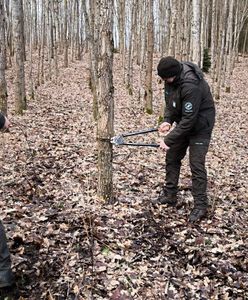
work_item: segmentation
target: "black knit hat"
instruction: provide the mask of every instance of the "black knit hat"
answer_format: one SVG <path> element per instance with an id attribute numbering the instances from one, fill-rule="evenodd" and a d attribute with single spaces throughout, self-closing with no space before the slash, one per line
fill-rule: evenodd
<path id="1" fill-rule="evenodd" d="M 178 61 L 174 58 L 170 56 L 166 57 L 165 57 L 160 60 L 158 65 L 157 68 L 158 75 L 162 78 L 168 78 L 173 77 L 179 74 L 181 70 L 181 65 L 179 61 Z"/>

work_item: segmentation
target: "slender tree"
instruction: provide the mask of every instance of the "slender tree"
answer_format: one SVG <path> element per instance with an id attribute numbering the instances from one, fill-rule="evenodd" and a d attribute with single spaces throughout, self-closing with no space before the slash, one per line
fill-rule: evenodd
<path id="1" fill-rule="evenodd" d="M 96 4 L 96 0 L 92 0 L 91 5 L 88 13 L 85 1 L 83 1 L 82 6 L 84 14 L 86 30 L 87 30 L 88 34 L 87 38 L 89 42 L 90 48 L 89 57 L 90 55 L 90 86 L 93 96 L 93 115 L 95 120 L 97 119 L 98 113 L 98 99 L 97 90 L 98 78 L 97 73 L 99 56 L 98 58 L 99 38 L 98 26 L 99 22 L 98 18 L 95 18 L 95 14 L 98 14 L 98 10 L 99 8 Z"/>
<path id="2" fill-rule="evenodd" d="M 118 3 L 119 22 L 119 38 L 120 52 L 122 55 L 122 61 L 121 59 L 123 71 L 125 77 L 125 67 L 124 69 L 125 63 L 125 48 L 126 50 L 125 43 L 125 0 L 119 0 Z"/>
<path id="3" fill-rule="evenodd" d="M 191 28 L 192 32 L 192 61 L 200 66 L 201 62 L 200 39 L 200 21 L 201 17 L 200 10 L 201 1 L 199 0 L 193 0 L 193 19 Z"/>
<path id="4" fill-rule="evenodd" d="M 131 21 L 130 19 L 131 27 L 129 38 L 128 53 L 128 57 L 127 76 L 127 87 L 129 91 L 129 94 L 132 95 L 133 93 L 133 70 L 134 58 L 134 54 L 135 34 L 135 28 L 137 24 L 136 23 L 136 12 L 137 6 L 136 1 L 133 1 L 132 5 L 131 16 L 130 15 Z"/>
<path id="5" fill-rule="evenodd" d="M 32 34 L 33 35 L 32 40 L 32 45 L 34 48 L 34 50 L 37 50 L 38 44 L 38 12 L 37 14 L 38 9 L 37 0 L 32 0 L 31 3 L 32 7 L 32 11 L 33 23 L 31 26 L 33 27 Z"/>
<path id="6" fill-rule="evenodd" d="M 152 100 L 153 96 L 152 85 L 152 74 L 153 62 L 154 42 L 154 25 L 153 4 L 153 0 L 149 0 L 149 11 L 148 26 L 147 37 L 148 35 L 147 42 L 147 59 L 146 78 L 145 99 L 145 110 L 148 114 L 153 112 Z"/>
<path id="7" fill-rule="evenodd" d="M 230 92 L 231 88 L 231 82 L 230 84 L 231 74 L 231 61 L 233 45 L 233 14 L 234 4 L 234 0 L 230 0 L 229 5 L 229 13 L 227 25 L 227 32 L 226 51 L 227 58 L 226 63 L 226 92 Z"/>
<path id="8" fill-rule="evenodd" d="M 242 52 L 243 58 L 247 52 L 247 47 L 248 33 L 248 28 L 247 28 L 248 26 L 246 25 L 244 37 L 243 41 Z"/>
<path id="9" fill-rule="evenodd" d="M 6 59 L 5 37 L 5 26 L 4 9 L 3 0 L 0 0 L 0 111 L 4 113 L 6 116 L 7 112 L 7 86 L 5 77 Z"/>
<path id="10" fill-rule="evenodd" d="M 220 24 L 218 42 L 218 53 L 216 71 L 216 81 L 215 98 L 218 99 L 220 98 L 220 91 L 222 79 L 225 71 L 224 68 L 224 56 L 226 28 L 227 10 L 227 0 L 224 0 L 224 3 L 221 8 Z"/>
<path id="11" fill-rule="evenodd" d="M 24 54 L 25 50 L 24 43 L 24 37 L 23 39 L 24 34 L 23 30 L 24 28 L 23 21 L 24 23 L 23 14 L 23 5 L 22 0 L 13 0 L 12 5 L 13 3 L 13 27 L 14 37 L 15 59 L 15 110 L 17 114 L 22 114 L 27 107 L 26 98 L 25 83 L 24 60 Z"/>
<path id="12" fill-rule="evenodd" d="M 43 84 L 44 82 L 44 66 L 45 54 L 46 36 L 46 13 L 45 4 L 45 0 L 43 0 L 41 6 L 41 39 L 39 51 L 40 70 L 39 75 L 39 83 Z"/>
<path id="13" fill-rule="evenodd" d="M 175 0 L 170 0 L 170 4 L 171 16 L 170 15 L 171 21 L 170 32 L 169 41 L 168 54 L 174 56 L 175 54 L 175 50 L 176 44 L 175 46 L 176 37 L 176 33 L 177 15 L 177 1 Z"/>
<path id="14" fill-rule="evenodd" d="M 69 61 L 68 60 L 68 38 L 67 36 L 68 32 L 67 28 L 68 24 L 67 25 L 68 21 L 68 9 L 67 0 L 64 0 L 64 67 L 67 68 L 68 66 Z"/>
<path id="15" fill-rule="evenodd" d="M 101 37 L 98 42 L 99 44 L 98 51 L 99 59 L 97 71 L 98 77 L 97 85 L 98 101 L 97 135 L 98 139 L 98 196 L 102 199 L 107 200 L 111 200 L 113 196 L 112 193 L 112 146 L 109 141 L 113 133 L 114 112 L 113 89 L 113 77 L 112 73 L 113 63 L 113 52 L 114 48 L 112 31 L 113 27 L 113 7 L 114 5 L 113 0 L 109 1 L 110 0 L 100 0 L 96 3 L 100 13 L 98 16 L 100 20 L 98 30 Z"/>
<path id="16" fill-rule="evenodd" d="M 14 54 L 13 53 L 13 27 L 12 16 L 12 12 L 10 8 L 10 4 L 9 1 L 5 1 L 6 23 L 5 21 L 6 29 L 6 51 L 6 56 L 9 55 L 6 58 L 6 63 L 10 68 L 12 65 L 12 58 Z"/>

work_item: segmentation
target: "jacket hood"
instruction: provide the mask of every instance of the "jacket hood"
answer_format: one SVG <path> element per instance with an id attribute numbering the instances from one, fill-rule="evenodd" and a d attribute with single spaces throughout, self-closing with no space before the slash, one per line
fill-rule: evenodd
<path id="1" fill-rule="evenodd" d="M 204 75 L 202 71 L 196 64 L 189 62 L 185 62 L 181 64 L 183 65 L 183 70 L 181 73 L 181 80 L 183 81 L 198 82 L 204 78 Z"/>

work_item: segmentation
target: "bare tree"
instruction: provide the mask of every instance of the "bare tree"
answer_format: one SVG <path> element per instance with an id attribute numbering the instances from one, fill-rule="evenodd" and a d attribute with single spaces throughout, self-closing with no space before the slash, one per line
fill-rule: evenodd
<path id="1" fill-rule="evenodd" d="M 134 58 L 134 54 L 135 34 L 135 29 L 137 24 L 136 19 L 136 14 L 137 6 L 136 1 L 133 1 L 132 6 L 132 8 L 130 18 L 131 28 L 129 36 L 128 55 L 127 77 L 127 87 L 129 91 L 129 94 L 132 95 L 133 93 L 133 70 Z"/>
<path id="2" fill-rule="evenodd" d="M 224 0 L 224 5 L 222 2 L 221 7 L 221 11 L 219 27 L 218 47 L 218 52 L 216 70 L 216 81 L 215 98 L 218 99 L 220 98 L 220 91 L 222 79 L 225 71 L 224 68 L 224 49 L 225 43 L 226 25 L 225 27 L 227 16 L 227 0 Z"/>
<path id="3" fill-rule="evenodd" d="M 119 38 L 120 52 L 122 55 L 122 64 L 123 70 L 124 72 L 125 58 L 125 0 L 119 0 L 117 3 L 118 7 L 119 21 Z"/>
<path id="4" fill-rule="evenodd" d="M 243 57 L 244 57 L 247 50 L 247 46 L 248 34 L 248 29 L 246 24 L 246 28 L 243 41 L 242 52 Z"/>
<path id="5" fill-rule="evenodd" d="M 32 10 L 33 24 L 31 26 L 33 27 L 33 31 L 32 44 L 34 48 L 34 50 L 37 50 L 38 44 L 38 12 L 37 14 L 38 9 L 37 0 L 32 0 L 31 4 L 32 6 Z"/>
<path id="6" fill-rule="evenodd" d="M 75 58 L 78 60 L 82 59 L 81 58 L 81 49 L 80 40 L 79 19 L 79 4 L 78 0 L 75 0 L 75 9 L 74 7 L 75 13 L 75 45 Z"/>
<path id="7" fill-rule="evenodd" d="M 152 86 L 152 75 L 153 61 L 154 41 L 154 25 L 153 4 L 153 0 L 149 0 L 149 11 L 148 26 L 147 37 L 148 35 L 147 42 L 147 59 L 146 80 L 146 84 L 144 100 L 145 100 L 145 110 L 146 112 L 151 114 L 153 112 L 152 99 L 153 95 Z"/>
<path id="8" fill-rule="evenodd" d="M 230 92 L 231 86 L 230 88 L 231 70 L 231 66 L 233 43 L 233 16 L 234 4 L 234 0 L 230 0 L 229 5 L 229 13 L 227 25 L 227 32 L 226 51 L 227 58 L 226 63 L 226 92 Z"/>
<path id="9" fill-rule="evenodd" d="M 175 54 L 176 33 L 177 15 L 177 1 L 175 0 L 170 0 L 171 19 L 170 35 L 169 40 L 168 54 L 174 56 Z"/>
<path id="10" fill-rule="evenodd" d="M 201 59 L 200 54 L 201 56 L 200 47 L 200 20 L 201 16 L 200 11 L 200 7 L 201 1 L 199 0 L 193 0 L 193 18 L 191 30 L 192 30 L 192 61 L 200 66 Z"/>
<path id="11" fill-rule="evenodd" d="M 5 5 L 6 19 L 5 25 L 6 25 L 6 62 L 7 66 L 12 66 L 13 49 L 13 27 L 12 16 L 12 12 L 10 8 L 10 4 L 9 1 L 4 1 Z"/>
<path id="12" fill-rule="evenodd" d="M 6 116 L 7 112 L 7 86 L 5 77 L 6 59 L 5 37 L 5 26 L 4 9 L 3 0 L 0 0 L 0 111 L 4 113 Z"/>
<path id="13" fill-rule="evenodd" d="M 24 54 L 25 50 L 24 43 L 24 37 L 23 39 L 24 34 L 23 29 L 24 29 L 23 22 L 23 5 L 22 0 L 13 0 L 12 5 L 13 3 L 13 27 L 14 37 L 15 59 L 15 110 L 17 114 L 22 114 L 24 109 L 25 110 L 27 106 L 26 99 L 25 83 L 24 60 Z"/>
<path id="14" fill-rule="evenodd" d="M 98 25 L 100 22 L 98 18 L 95 18 L 95 15 L 98 14 L 99 6 L 96 5 L 96 0 L 92 0 L 90 4 L 89 11 L 88 13 L 85 1 L 82 2 L 82 6 L 84 14 L 86 30 L 88 32 L 88 36 L 87 38 L 89 42 L 90 48 L 90 54 L 89 52 L 90 60 L 90 85 L 89 83 L 93 96 L 93 115 L 95 120 L 97 119 L 98 115 L 98 105 L 97 84 L 98 78 L 97 74 L 98 64 L 99 56 L 98 58 L 99 38 L 99 30 Z"/>
<path id="15" fill-rule="evenodd" d="M 99 45 L 99 59 L 97 72 L 98 76 L 97 86 L 98 100 L 97 136 L 98 140 L 98 196 L 105 200 L 111 200 L 113 196 L 112 193 L 112 146 L 109 141 L 113 133 L 114 111 L 113 90 L 113 77 L 112 73 L 113 63 L 113 51 L 114 49 L 112 27 L 113 29 L 113 7 L 114 5 L 113 0 L 109 1 L 110 0 L 101 0 L 97 2 L 97 4 L 100 14 L 98 16 L 100 20 L 98 30 L 101 37 L 98 41 Z"/>
<path id="16" fill-rule="evenodd" d="M 68 30 L 67 31 L 68 24 L 68 9 L 67 0 L 64 0 L 64 67 L 68 67 L 68 37 L 67 38 Z"/>

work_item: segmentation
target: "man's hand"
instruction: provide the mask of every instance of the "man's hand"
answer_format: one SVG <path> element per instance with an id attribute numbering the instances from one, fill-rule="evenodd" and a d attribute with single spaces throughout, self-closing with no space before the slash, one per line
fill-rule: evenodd
<path id="1" fill-rule="evenodd" d="M 5 121 L 3 129 L 8 129 L 10 126 L 10 122 L 9 121 L 5 116 Z"/>
<path id="2" fill-rule="evenodd" d="M 167 151 L 171 148 L 165 144 L 163 139 L 161 139 L 159 143 L 160 147 L 160 149 L 165 150 L 163 151 Z"/>
<path id="3" fill-rule="evenodd" d="M 163 134 L 163 135 L 168 133 L 169 132 L 171 128 L 171 124 L 167 122 L 163 122 L 159 127 L 158 129 L 159 133 Z"/>

